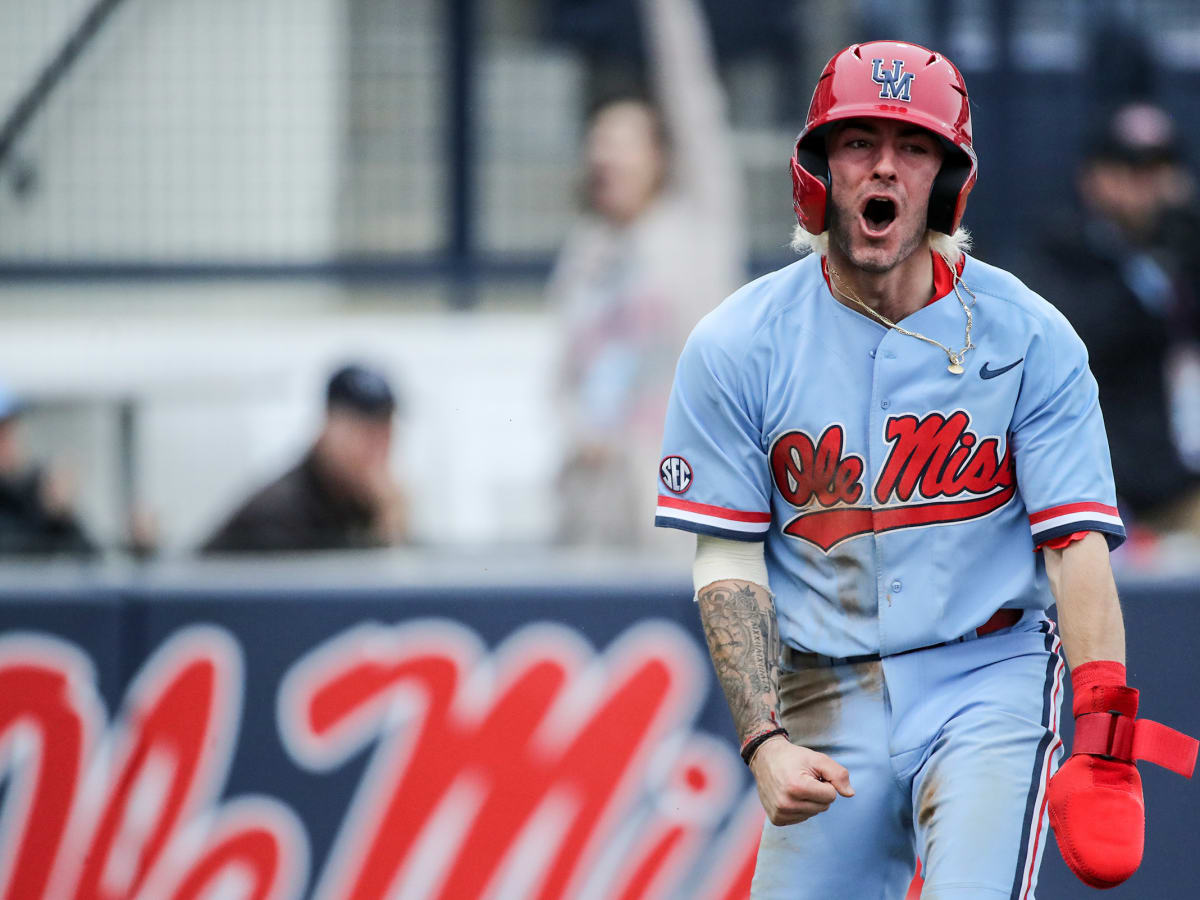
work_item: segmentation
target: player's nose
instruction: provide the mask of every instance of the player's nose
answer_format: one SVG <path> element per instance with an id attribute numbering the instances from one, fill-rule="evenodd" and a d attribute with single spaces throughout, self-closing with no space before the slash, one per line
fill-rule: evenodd
<path id="1" fill-rule="evenodd" d="M 882 141 L 879 146 L 874 161 L 872 177 L 883 180 L 895 180 L 897 176 L 897 151 L 890 141 Z"/>

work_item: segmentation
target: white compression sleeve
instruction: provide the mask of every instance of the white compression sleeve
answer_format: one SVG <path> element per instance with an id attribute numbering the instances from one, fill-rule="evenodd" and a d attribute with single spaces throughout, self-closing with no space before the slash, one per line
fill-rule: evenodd
<path id="1" fill-rule="evenodd" d="M 730 579 L 745 580 L 769 589 L 763 542 L 733 540 L 701 534 L 697 536 L 697 548 L 693 568 L 693 583 L 695 592 L 717 581 Z"/>

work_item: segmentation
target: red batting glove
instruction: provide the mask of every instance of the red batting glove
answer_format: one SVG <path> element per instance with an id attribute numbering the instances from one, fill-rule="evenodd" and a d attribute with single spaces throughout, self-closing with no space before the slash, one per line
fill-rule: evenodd
<path id="1" fill-rule="evenodd" d="M 1135 872 L 1142 860 L 1145 822 L 1142 783 L 1134 763 L 1143 759 L 1190 778 L 1197 760 L 1198 741 L 1156 722 L 1136 719 L 1139 691 L 1127 686 L 1125 665 L 1112 661 L 1095 661 L 1078 666 L 1072 673 L 1076 727 L 1072 755 L 1051 780 L 1048 797 L 1050 819 L 1063 857 L 1069 868 L 1084 882 L 1096 888 L 1110 888 L 1123 882 Z"/>

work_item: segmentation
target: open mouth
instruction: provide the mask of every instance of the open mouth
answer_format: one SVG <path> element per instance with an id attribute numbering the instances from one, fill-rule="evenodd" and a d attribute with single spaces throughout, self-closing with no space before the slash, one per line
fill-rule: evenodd
<path id="1" fill-rule="evenodd" d="M 865 205 L 862 214 L 862 219 L 866 230 L 869 234 L 880 235 L 886 232 L 896 217 L 896 207 L 894 201 L 881 197 L 871 197 Z"/>

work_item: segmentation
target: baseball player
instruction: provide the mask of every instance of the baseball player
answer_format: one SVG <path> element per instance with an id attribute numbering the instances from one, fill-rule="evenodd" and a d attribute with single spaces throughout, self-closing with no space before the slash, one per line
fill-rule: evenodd
<path id="1" fill-rule="evenodd" d="M 978 170 L 965 83 L 949 59 L 913 44 L 883 41 L 848 47 L 825 66 L 791 161 L 798 237 L 813 253 L 740 289 L 696 326 L 679 361 L 666 425 L 656 524 L 699 534 L 693 578 L 710 651 L 767 814 L 752 891 L 760 898 L 902 898 L 920 859 L 927 898 L 1032 898 L 1051 820 L 1067 863 L 1085 882 L 1101 888 L 1127 879 L 1140 862 L 1144 824 L 1138 758 L 1191 775 L 1197 742 L 1155 723 L 1136 719 L 1138 692 L 1125 684 L 1123 623 L 1107 553 L 1123 540 L 1103 423 L 1084 347 L 1062 316 L 1014 277 L 968 256 L 960 221 Z M 1064 671 L 1063 651 L 1072 669 L 1076 736 L 1073 756 L 1055 775 L 1063 747 L 1057 732 Z M 1058 627 L 1046 615 L 1058 603 Z"/>

